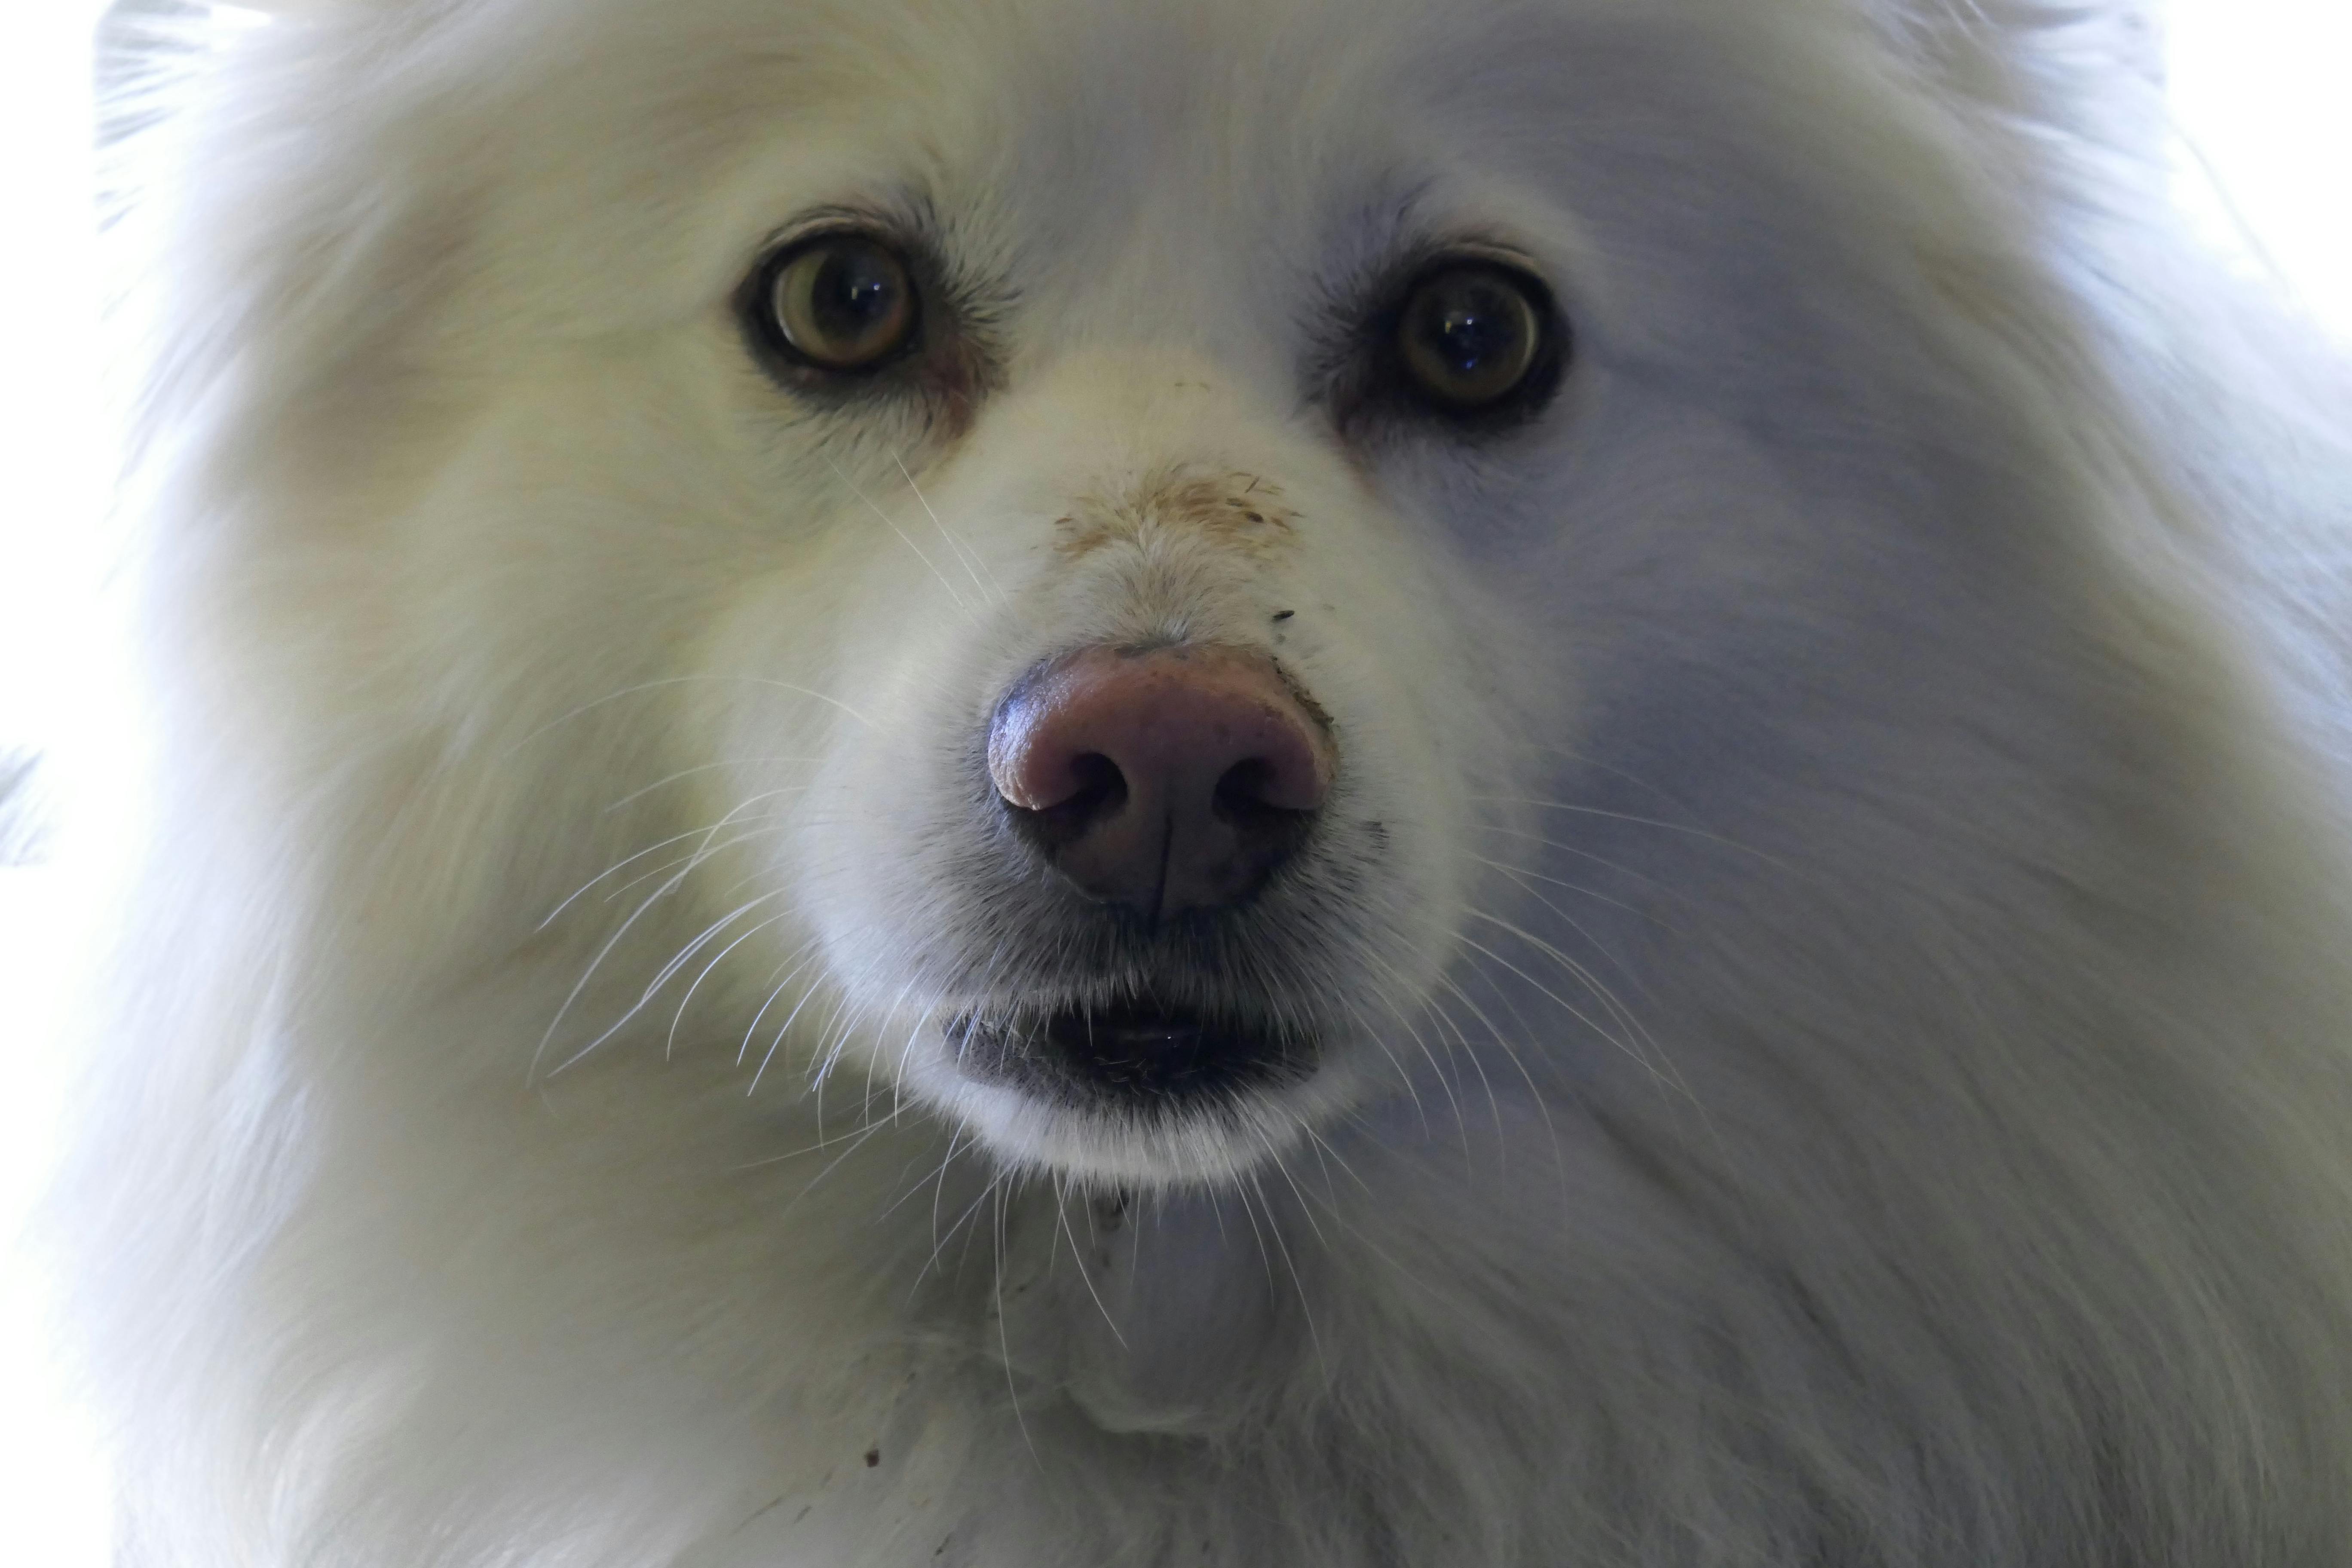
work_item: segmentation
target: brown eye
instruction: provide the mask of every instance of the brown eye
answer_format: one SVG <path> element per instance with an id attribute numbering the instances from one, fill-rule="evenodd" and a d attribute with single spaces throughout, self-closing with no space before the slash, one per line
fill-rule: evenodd
<path id="1" fill-rule="evenodd" d="M 1503 267 L 1480 263 L 1454 265 L 1428 275 L 1414 286 L 1396 321 L 1395 348 L 1406 374 L 1422 395 L 1448 412 L 1467 413 L 1497 405 L 1521 388 L 1544 361 L 1549 312 L 1538 285 Z"/>
<path id="2" fill-rule="evenodd" d="M 870 238 L 850 234 L 819 237 L 784 253 L 767 268 L 765 286 L 756 302 L 768 335 L 789 354 L 822 370 L 851 374 L 877 367 L 914 342 L 919 314 L 916 289 L 906 263 L 897 253 Z"/>

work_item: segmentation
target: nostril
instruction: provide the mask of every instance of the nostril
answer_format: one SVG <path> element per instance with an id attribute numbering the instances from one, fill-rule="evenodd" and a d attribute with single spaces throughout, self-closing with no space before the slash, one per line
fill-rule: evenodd
<path id="1" fill-rule="evenodd" d="M 1086 752 L 1071 760 L 1070 772 L 1077 787 L 1071 795 L 1049 809 L 1090 816 L 1117 810 L 1128 798 L 1129 789 L 1125 776 L 1113 759 L 1100 752 Z"/>
<path id="2" fill-rule="evenodd" d="M 1251 757 L 1231 765 L 1219 778 L 1213 792 L 1212 811 L 1220 819 L 1244 828 L 1264 822 L 1280 821 L 1306 815 L 1301 810 L 1275 804 L 1283 793 L 1276 765 L 1263 757 Z"/>
<path id="3" fill-rule="evenodd" d="M 1089 752 L 1068 759 L 1059 797 L 1039 805 L 1022 805 L 1000 795 L 1019 834 L 1050 856 L 1076 843 L 1105 818 L 1117 815 L 1130 795 L 1125 776 L 1108 755 Z"/>
<path id="4" fill-rule="evenodd" d="M 1066 812 L 1087 814 L 1097 809 L 1114 807 L 1124 799 L 1127 792 L 1126 779 L 1110 757 L 1096 751 L 1053 759 L 1053 764 L 1024 770 L 1017 788 L 1008 789 L 1003 780 L 998 781 L 999 795 L 1013 808 L 1035 812 Z"/>
<path id="5" fill-rule="evenodd" d="M 1231 766 L 1219 777 L 1212 796 L 1211 815 L 1233 834 L 1235 865 L 1252 868 L 1244 879 L 1252 882 L 1298 850 L 1308 837 L 1317 815 L 1315 808 L 1279 804 L 1298 797 L 1297 781 L 1284 778 L 1281 768 L 1264 757 L 1251 757 Z"/>

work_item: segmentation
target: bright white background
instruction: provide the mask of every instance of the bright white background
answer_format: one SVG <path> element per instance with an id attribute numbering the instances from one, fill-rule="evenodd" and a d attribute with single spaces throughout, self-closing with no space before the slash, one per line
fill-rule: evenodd
<path id="1" fill-rule="evenodd" d="M 89 39 L 100 0 L 6 0 L 0 7 L 0 751 L 51 734 L 73 688 L 96 560 L 103 469 L 93 410 Z M 2352 52 L 2352 0 L 2171 0 L 2166 55 L 2177 119 L 2200 158 L 2183 155 L 2182 195 L 2212 238 L 2245 270 L 2271 278 L 2352 353 L 2352 98 L 2341 78 Z M 46 1281 L 11 1244 L 57 1145 L 57 1094 L 65 1068 L 45 1041 L 53 1005 L 44 983 L 61 970 L 56 889 L 39 868 L 0 869 L 0 1563 L 11 1568 L 96 1568 L 105 1558 L 105 1516 L 90 1432 L 45 1352 Z"/>
<path id="2" fill-rule="evenodd" d="M 93 405 L 89 38 L 102 0 L 0 0 L 0 753 L 54 732 L 60 702 L 69 700 L 86 615 L 78 608 L 95 581 L 94 532 L 104 489 Z M 47 1301 L 41 1275 L 13 1245 L 56 1148 L 63 1066 L 47 1044 L 61 946 L 57 895 L 44 870 L 0 868 L 0 1563 L 10 1568 L 98 1568 L 107 1561 L 108 1514 L 90 1425 L 70 1400 L 45 1345 Z"/>

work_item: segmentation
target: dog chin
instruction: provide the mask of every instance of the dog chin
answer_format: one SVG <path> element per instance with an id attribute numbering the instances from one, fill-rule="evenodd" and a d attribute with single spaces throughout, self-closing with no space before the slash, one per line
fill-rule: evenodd
<path id="1" fill-rule="evenodd" d="M 1054 1175 L 1085 1186 L 1124 1193 L 1227 1187 L 1318 1139 L 1318 1131 L 1363 1101 L 1368 1087 L 1349 1061 L 1319 1059 L 1268 1079 L 1192 1091 L 1078 1094 L 1034 1074 L 975 1065 L 969 1045 L 960 1051 L 952 1025 L 937 1053 L 909 1066 L 909 1087 L 1011 1171 Z"/>
<path id="2" fill-rule="evenodd" d="M 1021 1090 L 958 1082 L 948 1091 L 947 1109 L 960 1126 L 1012 1169 L 1062 1176 L 1086 1186 L 1121 1192 L 1226 1187 L 1307 1142 L 1315 1124 L 1337 1113 L 1353 1097 L 1328 1093 L 1257 1097 L 1208 1109 L 1172 1110 L 1132 1117 L 1050 1104 Z"/>

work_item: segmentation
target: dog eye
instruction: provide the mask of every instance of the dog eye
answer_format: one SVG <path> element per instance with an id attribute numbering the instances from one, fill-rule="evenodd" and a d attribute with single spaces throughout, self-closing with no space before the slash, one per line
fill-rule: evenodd
<path id="1" fill-rule="evenodd" d="M 856 235 L 832 235 L 814 238 L 785 250 L 768 264 L 751 302 L 762 334 L 784 353 L 821 371 L 854 374 L 874 369 L 913 343 L 919 323 L 918 290 L 903 257 L 875 239 Z"/>
<path id="2" fill-rule="evenodd" d="M 1405 374 L 1420 395 L 1446 413 L 1467 414 L 1494 407 L 1528 385 L 1548 359 L 1550 310 L 1542 285 L 1511 269 L 1490 263 L 1454 263 L 1427 275 L 1413 286 L 1396 319 L 1394 348 Z"/>

